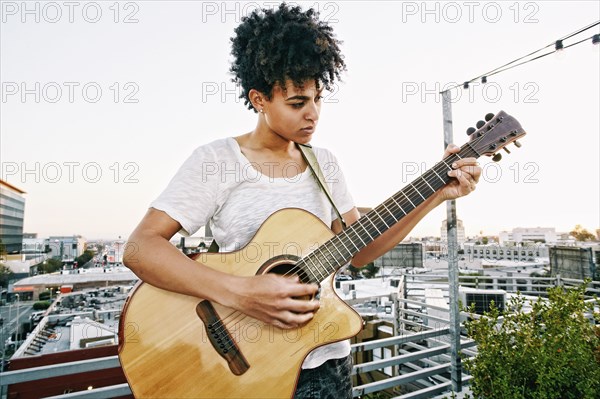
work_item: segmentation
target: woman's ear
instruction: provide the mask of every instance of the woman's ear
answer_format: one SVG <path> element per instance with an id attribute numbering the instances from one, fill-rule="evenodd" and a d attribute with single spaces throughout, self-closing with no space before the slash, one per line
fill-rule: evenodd
<path id="1" fill-rule="evenodd" d="M 257 112 L 262 113 L 264 112 L 263 107 L 264 107 L 265 99 L 264 95 L 262 93 L 255 89 L 251 89 L 248 95 L 249 97 L 250 102 L 252 103 L 253 107 Z"/>

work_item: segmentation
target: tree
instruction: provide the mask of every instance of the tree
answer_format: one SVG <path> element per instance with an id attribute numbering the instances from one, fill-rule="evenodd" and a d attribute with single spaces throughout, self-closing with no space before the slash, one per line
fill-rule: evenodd
<path id="1" fill-rule="evenodd" d="M 351 265 L 349 265 L 347 269 L 351 274 L 353 278 L 356 278 L 358 274 L 362 271 L 362 273 L 365 277 L 370 278 L 374 277 L 379 269 L 379 268 L 375 266 L 373 262 L 371 262 L 361 268 L 358 268 Z"/>
<path id="2" fill-rule="evenodd" d="M 2 239 L 0 239 L 0 260 L 5 260 L 6 254 L 6 246 L 2 243 Z"/>
<path id="3" fill-rule="evenodd" d="M 14 274 L 11 269 L 3 264 L 0 264 L 0 287 L 7 287 L 9 282 Z"/>
<path id="4" fill-rule="evenodd" d="M 92 259 L 93 259 L 94 255 L 93 251 L 89 250 L 85 250 L 84 253 L 75 259 L 76 260 L 78 265 L 81 266 L 85 265 L 88 262 Z"/>
<path id="5" fill-rule="evenodd" d="M 368 278 L 374 278 L 379 269 L 379 267 L 376 267 L 374 263 L 372 262 L 371 262 L 364 266 L 362 274 Z"/>
<path id="6" fill-rule="evenodd" d="M 569 233 L 572 236 L 578 241 L 587 241 L 594 240 L 595 236 L 590 232 L 579 224 L 575 226 L 574 230 Z"/>
<path id="7" fill-rule="evenodd" d="M 61 260 L 52 258 L 53 259 L 49 259 L 43 263 L 38 266 L 38 272 L 39 274 L 43 274 L 52 273 L 62 269 L 63 264 Z"/>
<path id="8" fill-rule="evenodd" d="M 539 300 L 531 304 L 531 312 L 524 311 L 525 299 L 519 295 L 511 300 L 508 308 L 501 315 L 505 317 L 500 321 L 500 313 L 495 306 L 483 317 L 466 321 L 467 334 L 477 342 L 478 355 L 465 361 L 465 367 L 473 377 L 471 387 L 475 398 L 498 399 L 597 399 L 600 391 L 600 327 L 592 323 L 586 318 L 585 313 L 592 314 L 596 323 L 600 323 L 600 313 L 594 313 L 594 303 L 584 303 L 585 285 L 576 289 L 564 290 L 561 286 L 548 290 L 548 301 Z"/>

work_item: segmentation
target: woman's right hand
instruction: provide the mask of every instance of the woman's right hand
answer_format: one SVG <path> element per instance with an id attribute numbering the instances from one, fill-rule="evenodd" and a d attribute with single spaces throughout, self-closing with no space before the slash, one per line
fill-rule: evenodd
<path id="1" fill-rule="evenodd" d="M 309 322 L 314 316 L 320 305 L 317 299 L 308 300 L 300 298 L 304 296 L 314 297 L 319 289 L 318 285 L 301 283 L 298 276 L 286 277 L 274 274 L 266 274 L 257 276 L 245 277 L 233 276 L 232 286 L 236 290 L 231 290 L 229 298 L 224 301 L 223 305 L 236 309 L 256 319 L 283 329 L 297 328 Z"/>

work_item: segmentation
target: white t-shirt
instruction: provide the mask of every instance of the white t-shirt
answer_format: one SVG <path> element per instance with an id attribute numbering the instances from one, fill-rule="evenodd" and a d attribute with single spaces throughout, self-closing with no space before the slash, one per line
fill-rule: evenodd
<path id="1" fill-rule="evenodd" d="M 243 155 L 237 141 L 230 137 L 198 147 L 184 163 L 165 189 L 149 206 L 165 212 L 182 226 L 181 235 L 193 235 L 201 226 L 209 225 L 221 252 L 228 252 L 242 248 L 249 242 L 266 218 L 278 210 L 291 207 L 305 209 L 318 217 L 329 227 L 337 215 L 308 167 L 300 174 L 300 165 L 291 162 L 283 166 L 285 177 L 277 178 L 269 177 L 268 169 L 261 172 L 260 165 L 252 163 Z M 336 206 L 342 214 L 354 208 L 354 202 L 347 188 L 343 174 L 334 155 L 326 149 L 312 147 Z M 303 362 L 303 368 L 314 368 L 331 359 L 347 356 L 350 352 L 349 341 L 343 341 L 314 349 Z"/>

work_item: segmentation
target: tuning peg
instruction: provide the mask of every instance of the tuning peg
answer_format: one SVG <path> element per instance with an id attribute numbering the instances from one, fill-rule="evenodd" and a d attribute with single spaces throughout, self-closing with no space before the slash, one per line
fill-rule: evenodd
<path id="1" fill-rule="evenodd" d="M 469 135 L 470 136 L 472 134 L 476 131 L 476 129 L 472 127 L 468 128 L 466 132 L 468 136 Z"/>
<path id="2" fill-rule="evenodd" d="M 492 120 L 494 118 L 494 114 L 493 113 L 489 113 L 485 115 L 485 120 L 486 122 Z"/>
<path id="3" fill-rule="evenodd" d="M 485 125 L 485 122 L 481 120 L 477 122 L 476 125 L 477 129 L 479 129 Z"/>
<path id="4" fill-rule="evenodd" d="M 510 154 L 510 150 L 509 152 L 508 148 L 504 147 L 502 148 L 509 154 Z"/>
<path id="5" fill-rule="evenodd" d="M 493 155 L 492 160 L 495 162 L 499 162 L 502 158 L 502 154 L 498 153 L 497 153 Z"/>
<path id="6" fill-rule="evenodd" d="M 518 148 L 522 147 L 521 146 L 521 143 L 517 141 L 514 141 L 514 145 Z"/>

